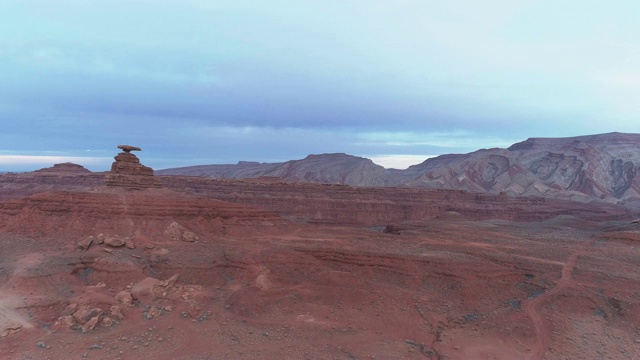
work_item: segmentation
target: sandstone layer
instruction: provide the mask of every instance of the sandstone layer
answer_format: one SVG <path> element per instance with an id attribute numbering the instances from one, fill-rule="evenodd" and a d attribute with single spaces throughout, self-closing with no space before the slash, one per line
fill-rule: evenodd
<path id="1" fill-rule="evenodd" d="M 498 219 L 520 221 L 538 221 L 561 215 L 571 215 L 604 220 L 632 219 L 634 212 L 624 207 L 600 201 L 585 203 L 537 197 L 512 198 L 505 195 L 480 194 L 456 190 L 437 190 L 390 187 L 355 187 L 335 185 L 295 184 L 261 179 L 238 181 L 219 180 L 194 177 L 159 176 L 165 187 L 174 191 L 200 197 L 208 197 L 267 209 L 295 221 L 329 225 L 383 226 L 404 221 L 417 221 L 456 216 L 470 220 Z"/>
<path id="2" fill-rule="evenodd" d="M 130 151 L 140 151 L 141 149 L 137 147 L 128 145 L 120 145 L 119 148 L 124 151 L 114 157 L 115 161 L 112 165 L 111 170 L 107 175 L 105 179 L 106 185 L 111 186 L 125 187 L 134 189 L 151 188 L 157 188 L 162 186 L 154 176 L 154 172 L 152 168 L 142 165 L 137 157 Z"/>
<path id="3" fill-rule="evenodd" d="M 255 225 L 283 225 L 287 222 L 278 216 L 263 210 L 212 199 L 201 199 L 185 196 L 168 191 L 151 189 L 140 192 L 127 193 L 126 189 L 97 188 L 87 192 L 61 191 L 40 193 L 28 197 L 13 199 L 0 203 L 0 227 L 3 231 L 22 236 L 61 238 L 80 238 L 101 233 L 161 241 L 168 240 L 173 237 L 172 228 L 177 226 L 192 232 L 214 236 L 223 235 L 230 232 L 253 233 Z M 203 242 L 209 237 L 202 237 Z"/>

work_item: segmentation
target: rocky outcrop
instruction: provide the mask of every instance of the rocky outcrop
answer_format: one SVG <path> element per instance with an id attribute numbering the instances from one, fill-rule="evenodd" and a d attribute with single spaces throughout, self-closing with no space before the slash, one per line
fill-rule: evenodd
<path id="1" fill-rule="evenodd" d="M 611 189 L 615 197 L 621 198 L 632 185 L 637 173 L 637 166 L 631 161 L 626 161 L 622 159 L 612 159 L 610 162 L 610 169 L 609 174 L 611 177 L 612 184 Z"/>
<path id="2" fill-rule="evenodd" d="M 130 151 L 142 151 L 138 147 L 127 145 L 121 145 L 117 146 L 124 151 L 114 157 L 115 161 L 112 165 L 111 170 L 105 179 L 108 186 L 115 186 L 135 189 L 148 188 L 156 188 L 161 187 L 161 183 L 154 177 L 154 172 L 152 168 L 142 165 L 139 159 Z"/>

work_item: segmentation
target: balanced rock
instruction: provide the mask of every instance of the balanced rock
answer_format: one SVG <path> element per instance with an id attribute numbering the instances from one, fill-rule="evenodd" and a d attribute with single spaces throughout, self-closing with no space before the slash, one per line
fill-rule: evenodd
<path id="1" fill-rule="evenodd" d="M 122 150 L 127 153 L 129 153 L 132 151 L 142 151 L 142 149 L 141 148 L 129 145 L 118 145 L 118 148 Z"/>
<path id="2" fill-rule="evenodd" d="M 131 153 L 131 151 L 142 151 L 139 147 L 128 145 L 119 145 L 118 148 L 124 151 L 114 157 L 115 161 L 112 165 L 110 172 L 105 178 L 107 186 L 116 186 L 136 189 L 161 187 L 160 183 L 154 176 L 154 171 L 152 168 L 142 165 L 138 157 Z"/>

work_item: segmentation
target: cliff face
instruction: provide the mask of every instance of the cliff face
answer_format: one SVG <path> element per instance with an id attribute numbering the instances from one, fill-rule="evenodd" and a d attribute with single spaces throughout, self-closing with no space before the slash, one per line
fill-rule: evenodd
<path id="1" fill-rule="evenodd" d="M 178 228 L 182 233 L 187 230 L 195 234 L 205 234 L 212 236 L 234 233 L 248 234 L 278 225 L 286 226 L 286 220 L 266 211 L 213 199 L 202 199 L 188 196 L 161 189 L 147 189 L 143 191 L 130 191 L 125 188 L 100 187 L 89 191 L 52 191 L 39 193 L 31 196 L 8 200 L 0 203 L 0 231 L 34 237 L 66 237 L 80 239 L 85 236 L 96 235 L 100 233 L 159 240 L 171 240 Z"/>
<path id="2" fill-rule="evenodd" d="M 614 203 L 621 202 L 640 202 L 640 178 L 637 174 L 640 163 L 640 134 L 611 133 L 598 135 L 564 138 L 531 138 L 505 149 L 485 149 L 467 154 L 449 154 L 430 159 L 404 170 L 385 169 L 366 159 L 343 154 L 311 155 L 304 159 L 272 164 L 242 162 L 237 165 L 213 165 L 171 169 L 157 171 L 157 175 L 193 175 L 217 178 L 237 179 L 244 178 L 273 177 L 290 182 L 302 182 L 336 184 L 355 186 L 395 186 L 437 189 L 452 189 L 491 194 L 505 193 L 511 196 L 542 196 L 582 201 L 603 200 Z"/>

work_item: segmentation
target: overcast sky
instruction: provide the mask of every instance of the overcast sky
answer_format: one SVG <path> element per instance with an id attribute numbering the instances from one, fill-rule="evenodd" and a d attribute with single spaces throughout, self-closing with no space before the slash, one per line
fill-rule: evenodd
<path id="1" fill-rule="evenodd" d="M 636 0 L 293 0 L 245 1 L 189 0 L 29 1 L 1 0 L 0 9 L 0 170 L 31 170 L 69 160 L 93 170 L 108 170 L 118 144 L 132 144 L 145 150 L 138 154 L 144 164 L 157 169 L 198 164 L 229 163 L 245 160 L 268 162 L 302 158 L 309 154 L 340 152 L 371 158 L 386 166 L 405 167 L 435 154 L 469 152 L 479 148 L 504 147 L 530 137 L 558 137 L 610 132 L 640 132 L 640 3 Z"/>

